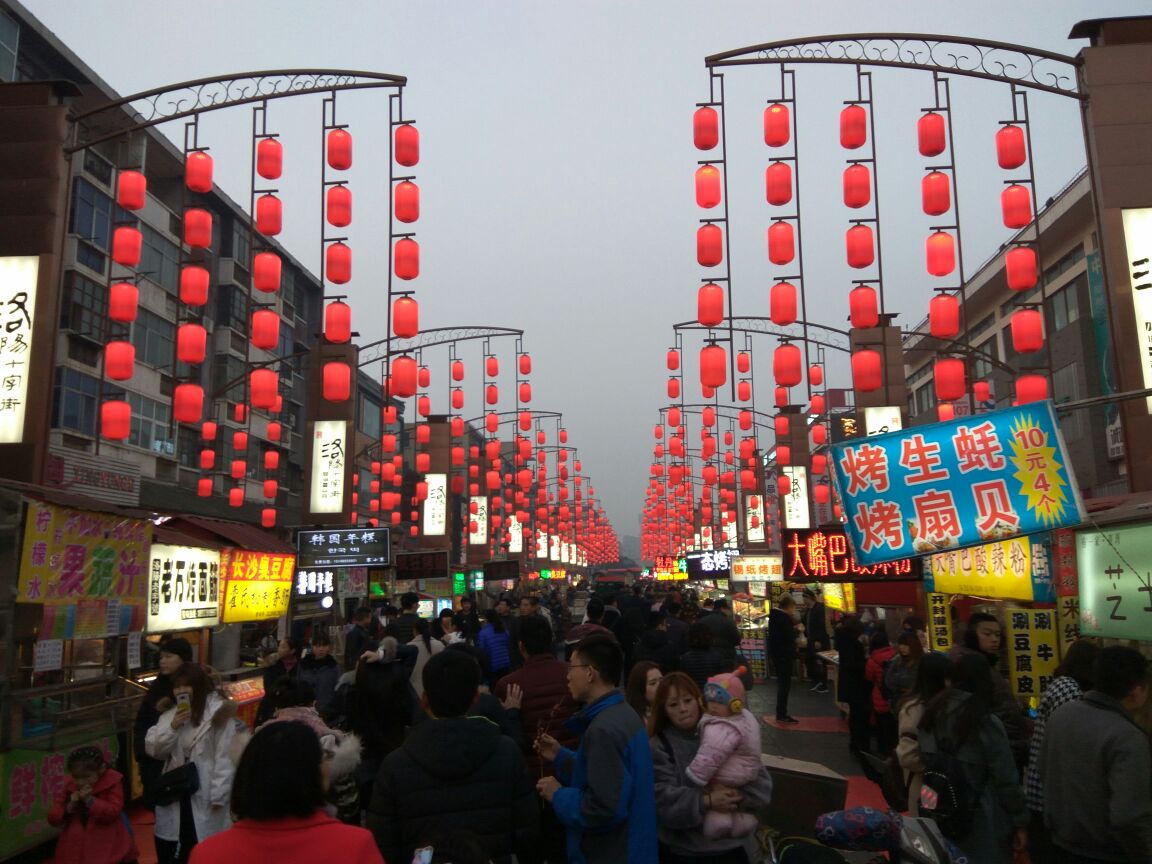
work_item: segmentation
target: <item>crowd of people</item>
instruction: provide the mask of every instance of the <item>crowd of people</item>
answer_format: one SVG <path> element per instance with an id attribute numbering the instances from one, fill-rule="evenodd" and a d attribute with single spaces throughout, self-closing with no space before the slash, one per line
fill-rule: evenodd
<path id="1" fill-rule="evenodd" d="M 559 594 L 500 601 L 482 613 L 470 597 L 430 621 L 417 614 L 417 595 L 405 593 L 394 610 L 358 609 L 343 639 L 343 662 L 334 657 L 328 633 L 281 639 L 264 670 L 265 696 L 250 734 L 209 668 L 193 663 L 191 645 L 179 638 L 161 645 L 159 673 L 140 709 L 133 740 L 147 804 L 154 808 L 159 864 L 201 864 L 250 856 L 290 864 L 326 855 L 366 862 L 639 862 L 748 862 L 754 859 L 757 813 L 771 801 L 772 781 L 761 761 L 761 723 L 748 707 L 749 678 L 733 611 L 725 599 L 701 604 L 692 595 L 654 597 L 637 588 L 618 596 L 591 597 L 582 616 Z M 776 722 L 791 726 L 788 704 L 794 666 L 803 659 L 813 692 L 829 691 L 821 651 L 838 651 L 837 699 L 848 706 L 852 752 L 888 758 L 903 782 L 899 793 L 910 814 L 932 815 L 975 863 L 1006 864 L 1028 849 L 1035 864 L 1151 861 L 1152 795 L 1147 735 L 1131 719 L 1148 695 L 1148 662 L 1134 649 L 1075 642 L 1046 691 L 1034 723 L 1022 712 L 1001 672 L 1000 623 L 991 615 L 973 614 L 960 644 L 948 655 L 926 651 L 922 622 L 910 617 L 893 645 L 886 630 L 845 615 L 831 631 L 816 593 L 806 591 L 800 609 L 789 594 L 774 606 L 767 647 L 776 679 Z M 83 864 L 134 860 L 135 848 L 123 811 L 123 782 L 99 752 L 86 749 L 68 757 L 70 781 L 49 817 L 64 828 L 56 860 Z"/>

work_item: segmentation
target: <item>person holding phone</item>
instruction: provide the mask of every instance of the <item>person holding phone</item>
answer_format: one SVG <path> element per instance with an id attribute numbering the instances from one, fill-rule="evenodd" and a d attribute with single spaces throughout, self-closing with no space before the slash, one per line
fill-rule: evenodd
<path id="1" fill-rule="evenodd" d="M 235 768 L 229 751 L 235 734 L 235 704 L 218 693 L 206 672 L 197 665 L 186 663 L 171 674 L 174 702 L 147 733 L 145 747 L 149 756 L 164 760 L 164 772 L 157 786 L 163 787 L 163 778 L 171 772 L 183 770 L 194 777 L 172 800 L 156 805 L 155 839 L 159 864 L 186 864 L 195 844 L 230 826 L 229 804 Z M 194 772 L 185 768 L 194 765 Z"/>

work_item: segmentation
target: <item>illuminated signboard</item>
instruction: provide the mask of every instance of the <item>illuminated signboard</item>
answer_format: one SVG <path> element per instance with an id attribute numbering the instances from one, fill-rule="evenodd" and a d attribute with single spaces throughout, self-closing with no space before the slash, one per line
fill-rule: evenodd
<path id="1" fill-rule="evenodd" d="M 36 255 L 0 257 L 0 385 L 0 443 L 22 443 L 24 436 L 24 423 L 28 394 L 35 305 L 36 301 L 39 259 Z"/>
<path id="2" fill-rule="evenodd" d="M 468 541 L 470 545 L 485 545 L 488 541 L 488 500 L 486 496 L 471 496 L 470 501 L 470 511 L 475 508 L 470 517 Z M 476 531 L 471 530 L 473 523 Z"/>
<path id="3" fill-rule="evenodd" d="M 343 511 L 345 474 L 347 421 L 323 420 L 313 423 L 313 442 L 310 508 L 310 513 L 339 513 Z"/>
<path id="4" fill-rule="evenodd" d="M 811 526 L 810 518 L 809 499 L 806 467 L 798 466 L 784 466 L 781 470 L 790 480 L 789 492 L 783 496 L 784 512 L 784 524 L 787 528 L 798 529 L 807 529 Z"/>
<path id="5" fill-rule="evenodd" d="M 220 567 L 221 555 L 218 550 L 172 546 L 163 544 L 152 544 L 148 585 L 149 594 L 146 624 L 147 631 L 151 633 L 216 626 L 220 617 Z"/>
<path id="6" fill-rule="evenodd" d="M 556 535 L 549 535 L 549 560 L 556 561 L 560 560 L 560 538 Z"/>
<path id="7" fill-rule="evenodd" d="M 727 550 L 689 552 L 686 556 L 687 573 L 688 579 L 695 580 L 714 581 L 718 579 L 730 579 L 732 553 Z"/>
<path id="8" fill-rule="evenodd" d="M 396 554 L 395 569 L 395 577 L 397 582 L 430 579 L 443 579 L 447 576 L 449 565 L 449 553 L 446 549 L 431 552 L 401 553 Z"/>
<path id="9" fill-rule="evenodd" d="M 854 583 L 842 583 L 824 582 L 822 586 L 824 602 L 829 609 L 842 612 L 852 612 L 856 611 L 855 590 Z"/>
<path id="10" fill-rule="evenodd" d="M 1018 599 L 1031 601 L 1035 599 L 1032 575 L 1034 553 L 1038 553 L 1037 561 L 1045 561 L 1044 548 L 1033 549 L 1034 544 L 1025 537 L 929 556 L 932 583 L 927 588 L 938 593 L 956 595 L 972 595 L 1001 599 Z"/>
<path id="11" fill-rule="evenodd" d="M 750 495 L 745 498 L 746 505 L 745 512 L 745 529 L 747 541 L 751 543 L 764 542 L 766 538 L 763 495 Z"/>
<path id="12" fill-rule="evenodd" d="M 1076 532 L 1076 556 L 1079 573 L 1080 634 L 1115 638 L 1147 640 L 1152 632 L 1152 541 L 1148 526 L 1105 527 L 1102 531 Z M 1069 623 L 1064 613 L 1074 608 L 1061 597 L 1061 624 Z"/>
<path id="13" fill-rule="evenodd" d="M 332 594 L 335 588 L 335 573 L 331 570 L 302 570 L 297 570 L 295 584 L 295 596 L 300 597 L 312 597 Z"/>
<path id="14" fill-rule="evenodd" d="M 426 536 L 443 536 L 446 532 L 447 498 L 447 474 L 426 474 L 424 478 L 427 485 L 427 496 L 423 503 L 423 520 L 422 533 Z"/>
<path id="15" fill-rule="evenodd" d="M 390 564 L 390 535 L 388 529 L 350 528 L 320 530 L 299 530 L 295 536 L 300 568 L 376 566 Z"/>
<path id="16" fill-rule="evenodd" d="M 870 436 L 895 431 L 902 430 L 902 417 L 900 408 L 895 406 L 886 406 L 882 407 L 868 407 L 864 408 L 865 433 Z"/>
<path id="17" fill-rule="evenodd" d="M 296 555 L 233 549 L 226 549 L 221 554 L 221 568 L 225 581 L 225 593 L 221 622 L 228 623 L 274 619 L 286 614 L 292 593 L 296 559 Z"/>
<path id="18" fill-rule="evenodd" d="M 653 571 L 655 578 L 659 581 L 675 581 L 687 579 L 687 564 L 685 559 L 667 555 L 655 556 Z"/>
<path id="19" fill-rule="evenodd" d="M 539 531 L 536 532 L 535 543 L 536 552 L 535 557 L 540 559 L 544 559 L 548 557 L 548 535 Z"/>
<path id="20" fill-rule="evenodd" d="M 508 520 L 509 554 L 520 554 L 523 550 L 523 526 L 514 514 Z"/>
<path id="21" fill-rule="evenodd" d="M 1152 284 L 1152 267 L 1148 266 L 1152 258 L 1152 208 L 1122 209 L 1122 216 L 1133 306 L 1135 315 L 1136 339 L 1142 361 L 1142 374 L 1145 388 L 1152 388 L 1152 291 L 1147 290 Z M 1147 410 L 1152 413 L 1152 396 L 1146 400 Z"/>
<path id="22" fill-rule="evenodd" d="M 731 566 L 731 578 L 738 581 L 770 581 L 777 582 L 783 580 L 783 566 L 782 557 L 778 555 L 771 555 L 757 556 L 743 555 L 732 559 Z"/>
<path id="23" fill-rule="evenodd" d="M 921 565 L 919 559 L 907 559 L 870 566 L 859 565 L 851 552 L 844 531 L 834 529 L 785 530 L 782 539 L 784 580 L 797 582 L 816 581 L 846 582 L 896 580 L 917 580 L 921 578 Z"/>

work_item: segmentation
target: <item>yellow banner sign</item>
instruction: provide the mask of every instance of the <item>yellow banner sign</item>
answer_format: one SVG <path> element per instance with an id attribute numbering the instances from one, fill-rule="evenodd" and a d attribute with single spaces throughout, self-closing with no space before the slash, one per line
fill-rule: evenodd
<path id="1" fill-rule="evenodd" d="M 221 554 L 221 570 L 226 581 L 222 621 L 228 623 L 273 619 L 286 614 L 292 591 L 296 555 L 233 549 L 226 549 Z"/>
<path id="2" fill-rule="evenodd" d="M 826 606 L 830 609 L 847 613 L 856 611 L 855 588 L 854 583 L 821 583 Z"/>
<path id="3" fill-rule="evenodd" d="M 939 593 L 974 595 L 1002 599 L 1033 600 L 1031 542 L 1026 536 L 989 544 L 931 555 L 931 565 L 935 588 Z"/>
<path id="4" fill-rule="evenodd" d="M 150 524 L 144 520 L 130 519 L 115 515 L 69 509 L 39 502 L 29 502 L 19 574 L 17 601 L 50 605 L 74 605 L 81 600 L 116 599 L 123 605 L 142 606 L 147 600 L 147 570 L 151 537 Z"/>
<path id="5" fill-rule="evenodd" d="M 1057 610 L 1034 610 L 1007 608 L 1006 613 L 1011 685 L 1015 696 L 1026 698 L 1039 697 L 1051 680 L 1059 662 L 1058 645 Z"/>
<path id="6" fill-rule="evenodd" d="M 927 600 L 929 619 L 928 624 L 929 644 L 932 651 L 939 652 L 948 652 L 953 642 L 950 604 L 947 595 L 940 593 L 927 593 Z"/>

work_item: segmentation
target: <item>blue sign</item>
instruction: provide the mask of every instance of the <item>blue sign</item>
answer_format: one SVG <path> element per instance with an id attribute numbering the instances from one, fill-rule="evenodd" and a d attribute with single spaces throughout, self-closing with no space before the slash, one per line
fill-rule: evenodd
<path id="1" fill-rule="evenodd" d="M 1051 402 L 1039 402 L 841 443 L 831 446 L 833 474 L 856 559 L 863 565 L 873 565 L 918 555 L 940 552 L 1078 524 L 1082 521 L 1082 503 Z"/>

